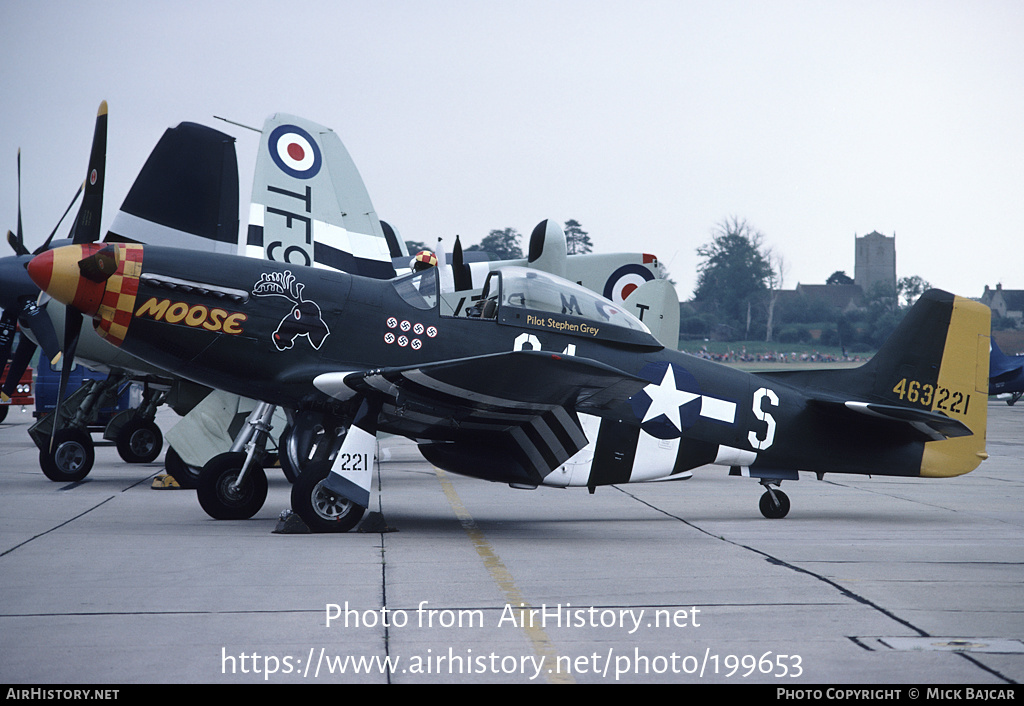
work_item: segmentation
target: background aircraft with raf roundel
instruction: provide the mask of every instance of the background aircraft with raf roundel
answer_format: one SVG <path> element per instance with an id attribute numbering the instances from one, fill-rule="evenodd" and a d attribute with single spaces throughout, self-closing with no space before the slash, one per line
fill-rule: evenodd
<path id="1" fill-rule="evenodd" d="M 54 298 L 94 318 L 96 331 L 143 360 L 200 383 L 294 410 L 295 435 L 313 453 L 292 487 L 292 508 L 313 531 L 347 531 L 356 526 L 370 502 L 375 440 L 382 432 L 415 439 L 425 459 L 444 470 L 518 487 L 585 487 L 668 479 L 701 466 L 718 465 L 735 475 L 756 478 L 765 489 L 759 508 L 767 518 L 783 518 L 791 505 L 779 485 L 804 473 L 843 473 L 932 478 L 966 474 L 984 461 L 991 315 L 986 306 L 939 290 L 926 291 L 870 362 L 853 369 L 748 373 L 669 349 L 621 305 L 548 272 L 512 266 L 492 270 L 473 306 L 457 308 L 462 298 L 439 266 L 387 280 L 287 263 L 135 244 L 75 244 L 40 254 L 28 265 L 32 279 Z M 263 504 L 268 487 L 262 467 L 248 462 L 239 467 L 203 470 L 207 512 L 222 518 L 250 518 Z"/>

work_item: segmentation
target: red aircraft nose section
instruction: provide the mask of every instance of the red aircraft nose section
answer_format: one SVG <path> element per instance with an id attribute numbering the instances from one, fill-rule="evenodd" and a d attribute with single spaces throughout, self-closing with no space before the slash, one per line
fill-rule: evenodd
<path id="1" fill-rule="evenodd" d="M 143 247 L 137 244 L 99 244 L 91 243 L 58 248 L 38 255 L 28 265 L 29 275 L 37 285 L 55 299 L 97 319 L 95 326 L 97 333 L 113 344 L 120 345 L 123 341 L 132 317 L 142 267 Z"/>
<path id="2" fill-rule="evenodd" d="M 99 310 L 106 287 L 105 281 L 98 282 L 84 276 L 79 266 L 79 262 L 94 255 L 106 246 L 102 244 L 91 243 L 82 245 L 71 245 L 47 251 L 37 256 L 30 261 L 27 268 L 29 275 L 36 284 L 55 299 L 65 304 L 70 305 L 87 315 L 92 316 Z"/>

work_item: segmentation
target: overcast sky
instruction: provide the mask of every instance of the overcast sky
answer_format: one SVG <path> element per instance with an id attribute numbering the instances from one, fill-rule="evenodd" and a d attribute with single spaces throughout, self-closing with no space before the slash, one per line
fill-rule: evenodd
<path id="1" fill-rule="evenodd" d="M 748 220 L 785 264 L 785 286 L 822 282 L 837 269 L 854 276 L 854 237 L 875 230 L 896 238 L 898 276 L 916 275 L 955 293 L 978 298 L 986 284 L 1024 289 L 1024 4 L 1018 0 L 812 2 L 439 0 L 172 2 L 0 0 L 0 228 L 16 225 L 16 152 L 22 147 L 22 202 L 26 240 L 31 248 L 44 240 L 85 175 L 96 109 L 105 98 L 110 108 L 104 229 L 163 130 L 182 121 L 203 122 L 237 137 L 242 203 L 249 200 L 258 135 L 213 119 L 214 114 L 257 127 L 273 112 L 291 112 L 335 129 L 359 168 L 378 213 L 411 241 L 461 235 L 466 246 L 494 229 L 516 228 L 525 238 L 540 219 L 579 220 L 599 251 L 651 251 L 666 262 L 684 300 L 696 284 L 697 247 L 709 241 L 715 225 L 732 216 Z"/>

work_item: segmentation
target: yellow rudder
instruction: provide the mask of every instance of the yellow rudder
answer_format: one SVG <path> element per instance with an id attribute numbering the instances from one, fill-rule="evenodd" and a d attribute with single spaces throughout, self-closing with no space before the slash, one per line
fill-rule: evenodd
<path id="1" fill-rule="evenodd" d="M 971 429 L 972 435 L 926 442 L 919 473 L 923 477 L 952 477 L 970 472 L 989 456 L 986 451 L 986 432 L 988 399 L 991 316 L 989 308 L 979 303 L 960 297 L 955 297 L 938 376 L 936 393 L 933 400 L 932 410 L 962 421 Z"/>

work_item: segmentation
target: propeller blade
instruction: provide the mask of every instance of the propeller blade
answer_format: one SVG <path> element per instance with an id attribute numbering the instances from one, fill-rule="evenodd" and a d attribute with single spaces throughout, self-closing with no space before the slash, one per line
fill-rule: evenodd
<path id="1" fill-rule="evenodd" d="M 23 243 L 21 206 L 21 180 L 20 157 L 20 149 L 19 147 L 17 159 L 17 192 L 18 196 L 17 209 L 17 234 L 13 233 L 8 229 L 7 241 L 18 256 L 29 254 Z"/>
<path id="2" fill-rule="evenodd" d="M 0 391 L 0 398 L 5 402 L 10 399 L 29 363 L 37 347 L 28 337 L 22 335 L 12 358 L 7 376 Z"/>
<path id="3" fill-rule="evenodd" d="M 84 188 L 86 182 L 83 182 L 79 187 L 65 211 L 48 237 L 42 245 L 35 250 L 32 254 L 37 255 L 49 249 L 50 244 L 60 225 L 68 214 Z"/>
<path id="4" fill-rule="evenodd" d="M 25 255 L 29 253 L 23 252 L 19 251 L 19 244 L 17 240 L 16 236 L 12 231 L 8 230 L 7 235 L 7 240 L 10 245 L 17 255 Z"/>
<path id="5" fill-rule="evenodd" d="M 62 402 L 64 401 L 71 369 L 74 365 L 75 351 L 77 346 L 82 325 L 82 314 L 71 306 L 66 306 L 65 317 L 65 330 L 62 365 L 56 405 L 53 414 L 53 425 L 51 429 L 51 439 L 50 448 L 52 452 L 54 436 L 60 427 Z"/>
<path id="6" fill-rule="evenodd" d="M 17 224 L 17 232 L 16 234 L 18 245 L 16 249 L 19 255 L 27 253 L 24 243 L 22 223 L 21 192 L 21 152 L 19 147 L 17 155 L 17 187 L 18 201 Z"/>
<path id="7" fill-rule="evenodd" d="M 18 317 L 23 329 L 30 330 L 49 361 L 54 365 L 60 359 L 61 350 L 58 344 L 56 333 L 51 320 L 44 310 L 38 306 L 34 300 L 29 299 L 24 304 Z"/>
<path id="8" fill-rule="evenodd" d="M 107 102 L 102 101 L 97 115 L 87 177 L 85 184 L 85 191 L 73 232 L 73 243 L 78 244 L 100 241 L 100 234 L 103 194 L 105 175 L 105 160 L 107 141 Z"/>

